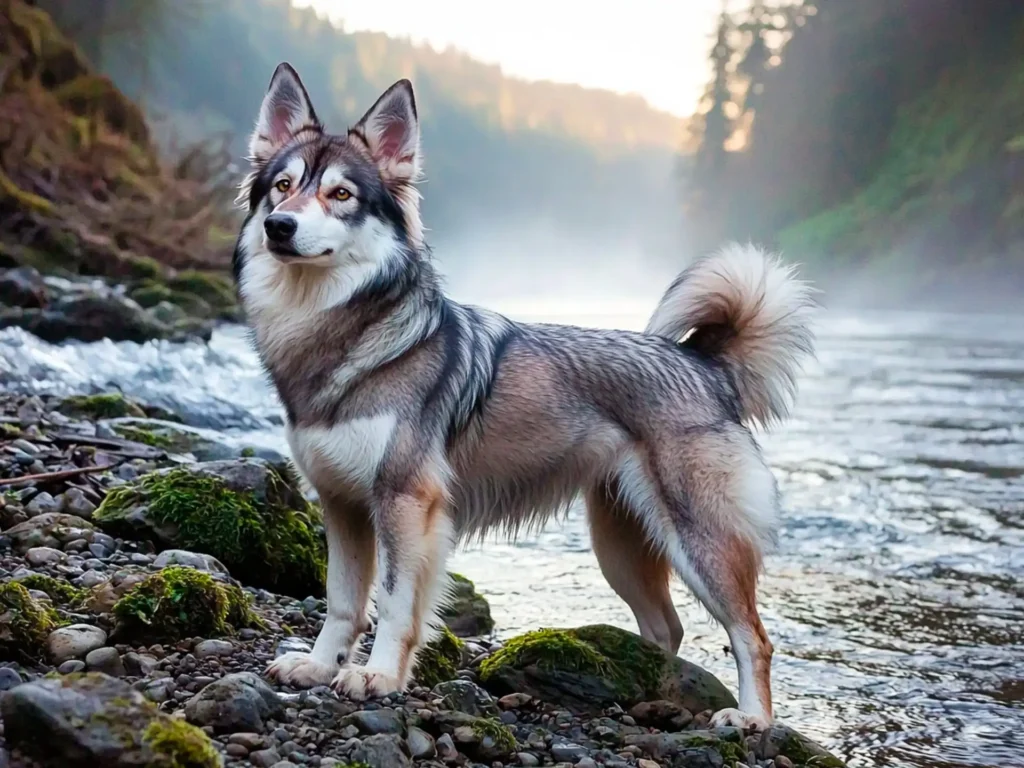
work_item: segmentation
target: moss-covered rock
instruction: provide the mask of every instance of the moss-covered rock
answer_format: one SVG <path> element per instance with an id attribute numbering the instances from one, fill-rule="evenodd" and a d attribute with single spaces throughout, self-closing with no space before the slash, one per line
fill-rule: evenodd
<path id="1" fill-rule="evenodd" d="M 322 596 L 326 564 L 325 546 L 317 512 L 302 496 L 293 477 L 285 469 L 259 459 L 240 459 L 196 464 L 145 475 L 136 482 L 111 490 L 92 519 L 113 535 L 132 537 L 145 536 L 161 548 L 179 548 L 212 555 L 224 563 L 240 582 L 301 598 L 309 595 Z"/>
<path id="2" fill-rule="evenodd" d="M 236 317 L 238 308 L 235 285 L 229 276 L 223 273 L 193 270 L 186 270 L 178 273 L 168 280 L 168 288 L 178 296 L 185 296 L 202 301 L 218 316 L 232 318 Z"/>
<path id="3" fill-rule="evenodd" d="M 140 403 L 118 392 L 104 394 L 73 396 L 63 399 L 57 408 L 60 412 L 72 418 L 97 420 L 124 417 L 145 417 L 146 413 Z"/>
<path id="4" fill-rule="evenodd" d="M 472 581 L 458 573 L 449 573 L 450 583 L 449 599 L 440 614 L 450 630 L 460 637 L 470 637 L 488 634 L 493 630 L 494 624 L 487 600 L 477 592 Z"/>
<path id="5" fill-rule="evenodd" d="M 33 573 L 17 579 L 14 581 L 27 589 L 45 592 L 54 603 L 67 606 L 80 605 L 89 595 L 88 590 L 80 589 L 63 580 L 39 573 Z"/>
<path id="6" fill-rule="evenodd" d="M 413 677 L 421 685 L 431 688 L 440 683 L 455 679 L 462 659 L 464 643 L 446 627 L 442 627 L 439 635 L 422 649 L 418 655 Z"/>
<path id="7" fill-rule="evenodd" d="M 141 768 L 219 768 L 223 762 L 209 739 L 200 729 L 164 714 L 125 682 L 99 673 L 90 673 L 40 679 L 17 687 L 4 696 L 0 702 L 7 744 L 44 765 L 58 765 L 70 768 L 94 768 L 98 766 L 137 766 Z"/>
<path id="8" fill-rule="evenodd" d="M 506 760 L 515 753 L 517 744 L 514 734 L 510 728 L 494 718 L 474 716 L 463 712 L 442 710 L 435 713 L 434 717 L 421 725 L 437 736 L 446 734 L 450 736 L 459 750 L 474 760 L 489 763 L 496 760 Z"/>
<path id="9" fill-rule="evenodd" d="M 0 660 L 34 662 L 44 657 L 48 637 L 51 632 L 59 626 L 59 618 L 53 608 L 33 598 L 24 584 L 17 582 L 0 583 Z"/>
<path id="10" fill-rule="evenodd" d="M 715 676 L 699 667 L 662 651 L 659 647 L 630 632 L 606 625 L 594 625 L 573 629 L 541 629 L 513 638 L 481 664 L 480 673 L 482 684 L 496 694 L 523 692 L 578 712 L 593 712 L 615 703 L 627 707 L 644 700 L 670 700 L 693 712 L 737 706 L 735 699 Z"/>
<path id="11" fill-rule="evenodd" d="M 172 641 L 195 636 L 208 637 L 231 634 L 237 629 L 256 625 L 260 622 L 251 609 L 247 596 L 236 586 L 215 581 L 208 573 L 185 567 L 171 566 L 147 577 L 124 594 L 112 607 L 117 624 L 115 631 L 118 637 L 150 641 Z"/>
<path id="12" fill-rule="evenodd" d="M 744 732 L 734 728 L 720 728 L 713 730 L 694 730 L 675 733 L 648 733 L 627 735 L 624 740 L 627 746 L 639 748 L 645 755 L 670 765 L 702 765 L 747 766 L 747 753 L 752 751 L 756 760 L 768 762 L 782 755 L 798 768 L 845 768 L 845 764 L 819 745 L 787 727 L 776 725 L 761 733 L 760 738 L 751 743 Z"/>

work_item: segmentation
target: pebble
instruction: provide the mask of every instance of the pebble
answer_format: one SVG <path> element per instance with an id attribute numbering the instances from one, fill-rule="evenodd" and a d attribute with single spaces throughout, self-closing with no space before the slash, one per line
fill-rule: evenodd
<path id="1" fill-rule="evenodd" d="M 16 670 L 9 667 L 0 667 L 0 692 L 7 691 L 23 682 L 21 675 Z"/>
<path id="2" fill-rule="evenodd" d="M 251 764 L 257 768 L 271 768 L 281 761 L 281 755 L 273 748 L 256 751 L 249 754 L 248 758 Z"/>
<path id="3" fill-rule="evenodd" d="M 71 674 L 85 671 L 86 665 L 84 661 L 74 659 L 63 662 L 58 668 L 58 672 L 63 675 Z"/>
<path id="4" fill-rule="evenodd" d="M 59 511 L 59 506 L 56 500 L 48 492 L 42 492 L 34 497 L 25 507 L 25 511 L 31 518 L 42 514 L 54 513 Z"/>
<path id="5" fill-rule="evenodd" d="M 783 755 L 775 756 L 774 763 L 775 768 L 794 768 L 794 764 L 790 759 Z"/>
<path id="6" fill-rule="evenodd" d="M 85 624 L 76 624 L 54 630 L 49 636 L 47 644 L 51 658 L 58 664 L 70 659 L 85 657 L 90 652 L 104 646 L 107 640 L 106 632 L 100 628 Z"/>
<path id="7" fill-rule="evenodd" d="M 60 550 L 49 547 L 42 546 L 28 549 L 25 555 L 27 562 L 34 567 L 39 567 L 49 565 L 53 565 L 62 562 L 66 559 L 65 553 Z"/>
<path id="8" fill-rule="evenodd" d="M 215 639 L 208 639 L 200 642 L 195 646 L 194 653 L 197 658 L 202 659 L 212 657 L 221 657 L 230 656 L 233 652 L 235 647 L 230 641 Z"/>
<path id="9" fill-rule="evenodd" d="M 60 496 L 60 511 L 72 515 L 88 520 L 92 519 L 93 514 L 97 508 L 95 504 L 87 498 L 82 490 L 77 488 L 71 488 Z"/>
<path id="10" fill-rule="evenodd" d="M 410 727 L 407 736 L 407 743 L 410 753 L 414 759 L 428 759 L 434 757 L 436 753 L 436 749 L 434 739 L 429 734 L 417 727 Z"/>
<path id="11" fill-rule="evenodd" d="M 564 742 L 551 745 L 550 751 L 553 758 L 558 761 L 575 762 L 586 756 L 587 749 L 577 744 L 570 742 Z"/>
<path id="12" fill-rule="evenodd" d="M 458 752 L 450 735 L 446 733 L 437 739 L 436 744 L 437 755 L 444 761 L 453 761 L 458 756 Z"/>
<path id="13" fill-rule="evenodd" d="M 127 674 L 119 653 L 114 647 L 102 647 L 91 651 L 86 655 L 85 660 L 86 666 L 89 671 L 101 672 L 116 677 L 123 677 Z"/>
<path id="14" fill-rule="evenodd" d="M 529 768 L 533 768 L 540 765 L 541 763 L 539 758 L 531 753 L 527 752 L 517 753 L 517 759 L 520 765 Z M 654 768 L 658 768 L 657 763 Z"/>

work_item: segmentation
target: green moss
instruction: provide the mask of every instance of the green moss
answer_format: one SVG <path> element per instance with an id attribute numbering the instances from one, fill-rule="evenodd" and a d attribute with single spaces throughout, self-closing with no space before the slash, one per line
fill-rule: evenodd
<path id="1" fill-rule="evenodd" d="M 65 398 L 60 404 L 59 409 L 61 413 L 74 418 L 102 419 L 128 417 L 144 417 L 145 413 L 139 404 L 119 393 L 108 393 L 88 396 L 73 396 Z"/>
<path id="2" fill-rule="evenodd" d="M 159 262 L 149 257 L 141 256 L 130 256 L 123 261 L 123 265 L 128 276 L 137 279 L 152 279 L 159 278 L 165 270 Z"/>
<path id="3" fill-rule="evenodd" d="M 129 297 L 145 308 L 150 308 L 154 307 L 163 301 L 168 301 L 174 303 L 172 299 L 173 292 L 164 285 L 155 281 L 146 281 L 129 292 Z"/>
<path id="4" fill-rule="evenodd" d="M 179 273 L 168 281 L 168 287 L 179 295 L 187 295 L 201 300 L 217 314 L 233 315 L 237 308 L 237 299 L 234 284 L 228 276 L 218 273 L 187 270 Z"/>
<path id="5" fill-rule="evenodd" d="M 17 579 L 16 583 L 20 584 L 27 589 L 45 592 L 53 602 L 64 605 L 71 605 L 80 603 L 89 595 L 89 591 L 76 588 L 64 581 L 44 574 L 34 573 L 23 578 Z"/>
<path id="6" fill-rule="evenodd" d="M 476 591 L 474 583 L 463 575 L 456 573 L 448 573 L 451 583 L 450 601 L 443 607 L 441 615 L 451 628 L 460 635 L 471 636 L 489 633 L 494 628 L 494 623 L 487 600 Z"/>
<path id="7" fill-rule="evenodd" d="M 538 629 L 511 639 L 498 651 L 483 661 L 480 670 L 481 680 L 485 681 L 502 668 L 508 666 L 519 668 L 532 665 L 551 670 L 566 670 L 606 677 L 611 671 L 608 660 L 588 643 L 580 640 L 574 630 Z"/>
<path id="8" fill-rule="evenodd" d="M 516 738 L 509 727 L 492 718 L 477 718 L 474 722 L 472 728 L 476 736 L 482 740 L 486 737 L 490 737 L 497 749 L 506 754 L 512 754 L 516 748 Z"/>
<path id="9" fill-rule="evenodd" d="M 572 630 L 575 637 L 589 644 L 613 664 L 613 674 L 617 669 L 648 691 L 656 690 L 660 685 L 665 671 L 666 657 L 660 649 L 638 636 L 607 625 L 591 625 Z"/>
<path id="10" fill-rule="evenodd" d="M 313 527 L 314 509 L 297 495 L 288 491 L 289 483 L 272 468 L 266 500 L 257 500 L 252 492 L 229 489 L 221 478 L 181 469 L 147 474 L 136 483 L 111 490 L 93 517 L 101 524 L 119 521 L 125 511 L 138 503 L 145 503 L 151 520 L 158 526 L 174 526 L 176 546 L 209 553 L 222 561 L 236 578 L 249 585 L 279 590 L 298 597 L 322 590 L 326 568 L 325 546 Z M 290 508 L 289 504 L 302 505 L 301 509 Z"/>
<path id="11" fill-rule="evenodd" d="M 216 582 L 209 574 L 188 567 L 172 566 L 151 575 L 130 590 L 116 602 L 113 608 L 118 633 L 136 639 L 175 641 L 184 637 L 199 636 L 206 637 L 230 634 L 237 628 L 254 624 L 255 620 L 244 594 L 238 588 Z"/>
<path id="12" fill-rule="evenodd" d="M 158 764 L 163 768 L 217 768 L 222 765 L 220 756 L 205 733 L 198 728 L 183 721 L 170 718 L 160 718 L 153 721 L 145 730 L 142 737 L 143 744 L 164 760 Z"/>
<path id="13" fill-rule="evenodd" d="M 52 608 L 33 599 L 25 586 L 17 582 L 0 583 L 0 659 L 7 661 L 37 661 L 43 657 L 48 635 L 60 625 L 58 616 Z"/>
<path id="14" fill-rule="evenodd" d="M 461 662 L 464 643 L 446 627 L 442 627 L 441 634 L 422 649 L 417 657 L 417 663 L 413 675 L 414 679 L 423 686 L 432 687 L 440 683 L 454 679 L 457 675 L 458 669 Z"/>
<path id="15" fill-rule="evenodd" d="M 256 453 L 254 448 L 250 447 L 245 447 L 240 451 L 240 456 L 244 458 L 250 458 L 255 457 Z"/>
<path id="16" fill-rule="evenodd" d="M 822 750 L 814 750 L 798 733 L 794 732 L 780 745 L 780 752 L 796 764 L 808 768 L 845 768 L 845 764 L 840 760 L 826 753 Z"/>
<path id="17" fill-rule="evenodd" d="M 174 443 L 170 437 L 156 433 L 151 430 L 141 428 L 128 425 L 115 425 L 114 430 L 124 439 L 167 450 L 172 450 Z"/>

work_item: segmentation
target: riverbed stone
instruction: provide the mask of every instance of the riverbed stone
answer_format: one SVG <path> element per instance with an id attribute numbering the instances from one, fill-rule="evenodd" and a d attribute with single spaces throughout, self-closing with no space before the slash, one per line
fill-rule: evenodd
<path id="1" fill-rule="evenodd" d="M 184 715 L 189 722 L 202 727 L 207 726 L 219 733 L 232 733 L 241 731 L 262 732 L 265 720 L 280 718 L 284 712 L 284 704 L 273 690 L 258 676 L 250 672 L 230 674 L 208 685 L 187 702 Z"/>
<path id="2" fill-rule="evenodd" d="M 57 629 L 49 635 L 47 645 L 50 656 L 55 663 L 59 664 L 71 659 L 84 659 L 88 653 L 104 646 L 107 640 L 107 633 L 101 628 L 86 624 L 75 624 Z"/>

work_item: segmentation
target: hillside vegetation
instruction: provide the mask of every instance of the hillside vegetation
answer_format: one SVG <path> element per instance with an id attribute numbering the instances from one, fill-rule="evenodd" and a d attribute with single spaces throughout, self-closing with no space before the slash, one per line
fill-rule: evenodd
<path id="1" fill-rule="evenodd" d="M 717 76 L 701 114 L 702 140 L 686 187 L 689 219 L 698 242 L 706 244 L 728 237 L 751 237 L 775 243 L 822 275 L 894 277 L 926 294 L 941 285 L 992 288 L 1010 298 L 1019 293 L 1024 275 L 1024 5 L 1010 0 L 861 0 L 815 0 L 776 8 L 757 1 L 745 12 L 721 19 L 719 42 L 711 58 Z"/>

